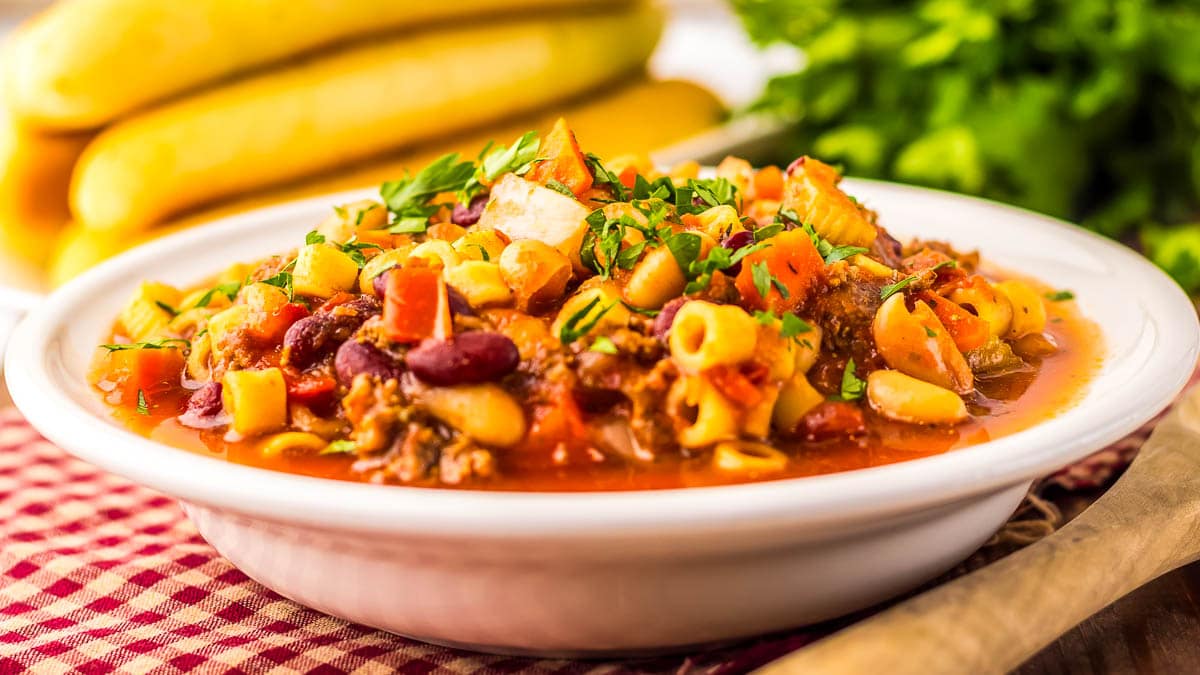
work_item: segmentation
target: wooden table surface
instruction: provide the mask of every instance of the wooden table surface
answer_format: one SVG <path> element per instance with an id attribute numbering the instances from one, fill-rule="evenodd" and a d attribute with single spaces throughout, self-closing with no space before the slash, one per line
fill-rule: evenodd
<path id="1" fill-rule="evenodd" d="M 1164 576 L 1110 606 L 1074 629 L 1030 660 L 1017 671 L 1017 675 L 1141 675 L 1147 673 L 1200 673 L 1200 562 Z M 1076 512 L 1091 500 L 1082 497 L 1071 504 L 1061 505 L 1067 513 Z M 11 403 L 0 379 L 0 408 Z"/>

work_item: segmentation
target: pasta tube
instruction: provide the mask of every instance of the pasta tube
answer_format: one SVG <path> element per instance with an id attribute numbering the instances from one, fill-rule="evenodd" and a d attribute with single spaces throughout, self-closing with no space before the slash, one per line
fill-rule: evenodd
<path id="1" fill-rule="evenodd" d="M 75 218 L 86 227 L 123 233 L 140 230 L 178 212 L 249 189 L 256 189 L 364 158 L 381 151 L 471 127 L 505 115 L 539 107 L 613 79 L 641 64 L 653 48 L 659 29 L 659 15 L 646 5 L 620 11 L 449 29 L 358 48 L 250 78 L 131 117 L 104 130 L 86 150 L 74 176 L 71 198 Z"/>
<path id="2" fill-rule="evenodd" d="M 535 115 L 516 119 L 427 144 L 421 147 L 291 185 L 251 195 L 196 212 L 133 237 L 114 237 L 109 233 L 72 225 L 62 232 L 53 250 L 49 273 L 51 283 L 57 286 L 100 262 L 136 244 L 212 220 L 278 202 L 354 188 L 370 187 L 404 174 L 405 169 L 419 168 L 448 151 L 475 152 L 489 140 L 505 143 L 531 129 L 547 129 L 559 115 L 566 117 L 586 145 L 605 158 L 627 153 L 645 153 L 661 145 L 685 139 L 719 122 L 723 108 L 714 96 L 702 88 L 680 81 L 641 81 Z M 654 108 L 656 115 L 644 116 L 642 110 Z"/>
<path id="3" fill-rule="evenodd" d="M 598 0 L 455 0 L 451 2 L 424 2 L 417 0 L 257 0 L 253 2 L 230 2 L 226 0 L 81 0 L 57 3 L 17 32 L 7 69 L 14 85 L 8 98 L 23 117 L 58 129 L 96 128 L 134 110 L 232 74 L 345 39 L 387 29 L 445 19 L 513 10 L 571 7 L 600 4 Z"/>

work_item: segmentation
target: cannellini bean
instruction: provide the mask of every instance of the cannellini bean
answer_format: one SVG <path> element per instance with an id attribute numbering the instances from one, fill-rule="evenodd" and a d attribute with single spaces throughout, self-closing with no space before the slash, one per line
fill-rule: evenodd
<path id="1" fill-rule="evenodd" d="M 868 375 L 867 396 L 871 407 L 882 416 L 899 422 L 922 424 L 953 424 L 965 420 L 968 415 L 964 402 L 958 395 L 947 389 L 915 378 L 895 370 L 879 370 Z"/>
<path id="2" fill-rule="evenodd" d="M 511 395 L 499 386 L 491 383 L 484 383 L 449 387 L 432 387 L 423 391 L 417 400 L 426 407 L 432 415 L 482 444 L 502 448 L 514 446 L 524 438 L 526 430 L 524 412 Z"/>
<path id="3" fill-rule="evenodd" d="M 1040 294 L 1027 284 L 1016 280 L 1010 280 L 995 284 L 995 290 L 1008 301 L 1012 310 L 1012 316 L 1011 323 L 1005 337 L 1016 339 L 1028 335 L 1044 332 L 1047 316 L 1045 305 Z"/>
<path id="4" fill-rule="evenodd" d="M 974 377 L 964 357 L 943 325 L 927 304 L 918 300 L 910 313 L 901 294 L 891 296 L 879 309 L 873 321 L 872 330 L 877 349 L 889 367 L 925 381 L 930 382 L 962 394 L 972 391 L 974 387 Z"/>

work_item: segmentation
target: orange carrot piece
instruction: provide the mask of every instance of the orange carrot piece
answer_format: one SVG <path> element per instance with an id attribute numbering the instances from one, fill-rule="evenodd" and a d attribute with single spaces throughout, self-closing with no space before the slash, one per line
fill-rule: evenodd
<path id="1" fill-rule="evenodd" d="M 928 304 L 946 329 L 960 351 L 967 352 L 981 347 L 988 341 L 989 331 L 987 323 L 978 317 L 972 314 L 959 305 L 945 298 L 928 291 L 923 291 L 917 296 Z"/>
<path id="2" fill-rule="evenodd" d="M 383 318 L 385 335 L 393 341 L 403 343 L 415 343 L 427 338 L 446 339 L 452 335 L 453 331 L 446 287 L 441 277 L 440 269 L 425 267 L 401 267 L 393 270 L 387 277 Z"/>
<path id="3" fill-rule="evenodd" d="M 563 184 L 577 196 L 587 192 L 592 186 L 594 178 L 586 163 L 585 158 L 572 132 L 567 126 L 564 119 L 559 118 L 550 132 L 543 138 L 538 156 L 539 160 L 527 175 L 528 179 L 541 184 L 545 184 L 554 179 Z"/>
<path id="4" fill-rule="evenodd" d="M 777 235 L 767 240 L 770 246 L 746 256 L 734 283 L 741 294 L 743 305 L 751 309 L 773 311 L 777 313 L 793 311 L 802 305 L 821 280 L 824 270 L 824 261 L 808 235 L 803 230 L 791 230 Z M 755 270 L 765 263 L 769 274 L 787 290 L 785 295 L 772 282 L 766 296 L 761 295 L 755 283 Z"/>
<path id="5" fill-rule="evenodd" d="M 111 390 L 106 384 L 101 387 L 107 391 L 115 392 L 117 396 L 109 399 L 113 403 L 134 404 L 137 399 L 137 393 L 140 389 L 146 396 L 169 391 L 178 386 L 184 365 L 184 358 L 180 349 L 172 347 L 158 349 L 133 349 L 108 352 L 94 370 L 96 380 L 112 383 Z"/>
<path id="6" fill-rule="evenodd" d="M 755 199 L 781 200 L 783 196 L 784 184 L 783 174 L 778 166 L 771 165 L 763 168 L 756 173 L 753 180 L 754 194 Z"/>

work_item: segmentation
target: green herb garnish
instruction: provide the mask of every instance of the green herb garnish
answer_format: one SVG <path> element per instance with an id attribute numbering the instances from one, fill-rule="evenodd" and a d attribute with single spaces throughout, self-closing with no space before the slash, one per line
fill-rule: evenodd
<path id="1" fill-rule="evenodd" d="M 608 336 L 597 336 L 589 350 L 590 351 L 613 355 L 618 354 L 618 350 L 615 344 Z"/>
<path id="2" fill-rule="evenodd" d="M 137 405 L 136 410 L 139 415 L 148 416 L 150 413 L 148 403 L 143 390 L 139 388 L 137 391 Z"/>
<path id="3" fill-rule="evenodd" d="M 100 346 L 110 352 L 146 349 L 178 349 L 184 347 L 191 346 L 188 340 L 180 338 L 161 338 L 149 341 L 120 344 L 102 344 Z"/>
<path id="4" fill-rule="evenodd" d="M 352 454 L 357 451 L 357 445 L 354 441 L 343 439 L 330 442 L 328 446 L 320 451 L 318 455 Z"/>
<path id="5" fill-rule="evenodd" d="M 1046 298 L 1051 301 L 1058 302 L 1072 300 L 1076 297 L 1070 290 L 1060 290 L 1058 291 L 1050 292 L 1045 294 Z"/>
<path id="6" fill-rule="evenodd" d="M 573 199 L 577 199 L 575 195 L 567 185 L 555 179 L 546 180 L 545 187 L 546 187 Z"/>
<path id="7" fill-rule="evenodd" d="M 295 298 L 293 274 L 289 271 L 281 271 L 276 274 L 266 279 L 262 280 L 262 283 L 280 288 L 285 292 L 289 302 L 293 301 Z"/>
<path id="8" fill-rule="evenodd" d="M 856 365 L 852 357 L 847 363 L 843 375 L 840 394 L 841 401 L 852 401 L 860 399 L 865 394 L 866 388 L 866 382 L 855 375 L 856 369 Z"/>
<path id="9" fill-rule="evenodd" d="M 489 142 L 479 155 L 478 164 L 459 192 L 459 202 L 465 205 L 485 189 L 485 185 L 493 183 L 501 176 L 507 173 L 523 175 L 531 169 L 536 160 L 540 144 L 540 139 L 536 131 L 527 131 L 510 146 L 496 146 Z"/>
<path id="10" fill-rule="evenodd" d="M 442 156 L 414 175 L 398 180 L 383 183 L 380 190 L 381 197 L 394 217 L 394 224 L 387 229 L 394 233 L 413 233 L 424 232 L 428 225 L 428 220 L 436 211 L 438 207 L 427 203 L 436 195 L 447 192 L 458 192 L 464 190 L 477 171 L 475 164 L 469 161 L 460 161 L 459 153 L 451 153 Z"/>
<path id="11" fill-rule="evenodd" d="M 604 316 L 616 303 L 616 301 L 602 308 L 590 318 L 587 317 L 600 302 L 600 297 L 596 296 L 581 309 L 566 319 L 560 329 L 559 336 L 560 342 L 565 345 L 569 345 L 592 330 Z"/>
<path id="12" fill-rule="evenodd" d="M 232 302 L 245 283 L 235 281 L 218 284 L 209 290 L 196 301 L 194 308 L 203 308 L 208 306 L 217 293 L 224 295 Z"/>

